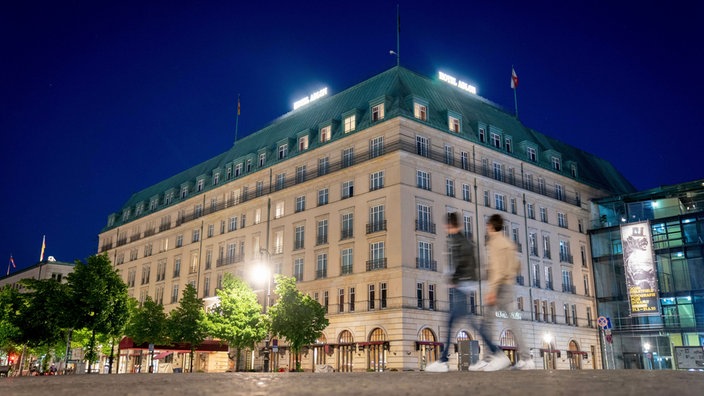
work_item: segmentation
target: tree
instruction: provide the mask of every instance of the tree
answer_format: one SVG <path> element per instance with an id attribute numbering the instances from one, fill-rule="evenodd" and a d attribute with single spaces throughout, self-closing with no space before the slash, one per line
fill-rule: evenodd
<path id="1" fill-rule="evenodd" d="M 192 372 L 194 353 L 197 346 L 202 343 L 207 336 L 207 324 L 202 299 L 197 298 L 197 292 L 193 285 L 188 284 L 179 303 L 179 306 L 172 311 L 169 316 L 169 334 L 172 342 L 184 342 L 190 344 L 190 363 L 189 372 Z"/>
<path id="2" fill-rule="evenodd" d="M 7 351 L 13 348 L 21 338 L 21 331 L 18 324 L 21 320 L 20 307 L 22 303 L 21 297 L 18 290 L 8 285 L 0 288 L 0 349 Z"/>
<path id="3" fill-rule="evenodd" d="M 47 346 L 52 347 L 63 338 L 64 330 L 68 325 L 68 317 L 65 309 L 69 296 L 69 290 L 67 285 L 52 279 L 39 280 L 33 279 L 23 279 L 19 282 L 25 287 L 26 292 L 20 294 L 21 303 L 19 307 L 19 320 L 15 325 L 20 328 L 21 335 L 17 342 L 25 344 L 29 347 Z"/>
<path id="4" fill-rule="evenodd" d="M 112 266 L 107 254 L 89 256 L 86 264 L 76 259 L 76 264 L 72 273 L 68 275 L 68 284 L 70 288 L 72 316 L 74 320 L 70 329 L 80 329 L 85 328 L 91 331 L 91 339 L 88 346 L 86 354 L 90 368 L 97 357 L 95 349 L 96 332 L 104 333 L 115 337 L 120 334 L 128 318 L 127 293 L 127 287 L 117 272 Z"/>
<path id="5" fill-rule="evenodd" d="M 313 343 L 319 338 L 323 330 L 328 326 L 329 322 L 325 317 L 325 309 L 321 304 L 309 296 L 302 293 L 296 288 L 295 278 L 279 275 L 275 277 L 276 287 L 275 292 L 278 297 L 277 302 L 270 308 L 269 313 L 271 324 L 271 330 L 273 334 L 287 339 L 295 356 L 296 370 L 300 370 L 299 352 L 302 347 Z"/>
<path id="6" fill-rule="evenodd" d="M 223 281 L 222 288 L 217 291 L 219 302 L 207 316 L 210 333 L 215 337 L 227 342 L 231 351 L 236 349 L 236 365 L 235 370 L 239 371 L 241 349 L 252 348 L 267 336 L 268 330 L 268 322 L 262 312 L 262 306 L 258 303 L 256 294 L 252 290 L 243 280 L 226 272 Z"/>
<path id="7" fill-rule="evenodd" d="M 146 342 L 157 344 L 168 344 L 168 318 L 162 305 L 157 303 L 148 295 L 141 306 L 135 306 L 129 321 L 125 329 L 125 335 L 133 340 L 137 344 L 141 344 Z M 138 303 L 134 300 L 135 305 Z"/>

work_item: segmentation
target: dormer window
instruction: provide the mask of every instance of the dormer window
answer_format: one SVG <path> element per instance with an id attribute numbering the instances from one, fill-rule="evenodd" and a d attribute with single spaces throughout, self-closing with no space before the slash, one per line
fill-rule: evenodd
<path id="1" fill-rule="evenodd" d="M 456 133 L 460 133 L 460 120 L 457 118 L 452 116 L 448 116 L 448 127 L 450 131 Z"/>
<path id="2" fill-rule="evenodd" d="M 164 204 L 166 205 L 170 205 L 173 201 L 174 196 L 174 192 L 172 191 L 167 193 L 166 192 L 164 199 Z"/>
<path id="3" fill-rule="evenodd" d="M 234 173 L 235 177 L 239 177 L 241 175 L 242 171 L 242 165 L 243 164 L 239 163 L 235 166 L 235 171 Z"/>
<path id="4" fill-rule="evenodd" d="M 537 154 L 535 148 L 529 147 L 527 149 L 527 156 L 529 161 L 533 162 L 537 162 Z"/>
<path id="5" fill-rule="evenodd" d="M 347 117 L 344 120 L 344 132 L 347 133 L 354 131 L 356 128 L 356 115 L 352 115 Z"/>
<path id="6" fill-rule="evenodd" d="M 499 148 L 501 148 L 501 138 L 499 134 L 495 133 L 491 133 L 491 143 L 494 147 Z"/>
<path id="7" fill-rule="evenodd" d="M 323 143 L 328 142 L 331 138 L 331 126 L 329 125 L 322 128 L 321 127 L 320 134 L 320 142 Z"/>
<path id="8" fill-rule="evenodd" d="M 245 169 L 246 172 L 251 172 L 252 166 L 252 161 L 251 159 L 247 159 Z"/>
<path id="9" fill-rule="evenodd" d="M 379 104 L 372 107 L 371 115 L 373 123 L 375 121 L 383 120 L 384 116 L 384 104 L 382 103 L 383 104 Z"/>
<path id="10" fill-rule="evenodd" d="M 150 199 L 149 210 L 154 210 L 157 208 L 158 204 L 158 198 L 155 197 L 155 198 Z"/>
<path id="11" fill-rule="evenodd" d="M 555 171 L 561 171 L 561 161 L 559 157 L 557 157 L 553 156 L 551 160 L 552 162 L 552 166 Z"/>
<path id="12" fill-rule="evenodd" d="M 414 103 L 414 117 L 422 121 L 427 121 L 427 106 L 423 104 L 419 103 L 415 102 L 417 103 Z"/>
<path id="13" fill-rule="evenodd" d="M 259 167 L 263 167 L 265 165 L 266 159 L 266 153 L 260 153 L 258 159 L 258 165 Z"/>
<path id="14" fill-rule="evenodd" d="M 203 190 L 204 186 L 204 179 L 199 179 L 197 182 L 197 191 L 200 192 Z"/>
<path id="15" fill-rule="evenodd" d="M 308 135 L 299 137 L 298 142 L 298 151 L 300 152 L 308 149 Z"/>
<path id="16" fill-rule="evenodd" d="M 578 177 L 577 176 L 577 166 L 576 164 L 572 164 L 570 167 L 571 176 L 574 178 Z"/>
<path id="17" fill-rule="evenodd" d="M 181 195 L 180 195 L 182 199 L 187 197 L 188 195 L 188 187 L 182 187 L 181 191 Z"/>
<path id="18" fill-rule="evenodd" d="M 479 128 L 479 135 L 478 133 L 479 140 L 480 142 L 485 143 L 486 141 L 486 132 L 485 128 Z"/>
<path id="19" fill-rule="evenodd" d="M 512 153 L 512 139 L 508 137 L 506 137 L 505 140 L 505 148 L 508 153 Z"/>
<path id="20" fill-rule="evenodd" d="M 286 158 L 287 157 L 288 149 L 288 144 L 283 144 L 279 146 L 278 151 L 278 159 L 281 160 Z"/>
<path id="21" fill-rule="evenodd" d="M 128 220 L 130 216 L 130 209 L 126 209 L 123 213 L 122 220 L 124 222 Z"/>
<path id="22" fill-rule="evenodd" d="M 215 173 L 213 176 L 213 185 L 218 185 L 219 183 L 219 179 L 220 175 L 219 173 Z"/>

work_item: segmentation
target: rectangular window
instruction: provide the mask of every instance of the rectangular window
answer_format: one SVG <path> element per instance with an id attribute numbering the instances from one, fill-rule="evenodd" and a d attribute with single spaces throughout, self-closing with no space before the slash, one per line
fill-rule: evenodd
<path id="1" fill-rule="evenodd" d="M 417 296 L 417 308 L 419 309 L 423 309 L 424 307 L 424 285 L 422 282 L 418 282 L 417 285 L 416 298 Z"/>
<path id="2" fill-rule="evenodd" d="M 341 198 L 344 199 L 348 198 L 353 197 L 354 193 L 354 181 L 346 181 L 342 183 L 342 185 Z"/>
<path id="3" fill-rule="evenodd" d="M 551 258 L 550 238 L 549 235 L 543 235 L 543 242 L 544 258 L 548 259 L 552 259 Z"/>
<path id="4" fill-rule="evenodd" d="M 295 250 L 302 249 L 304 248 L 304 246 L 305 226 L 301 225 L 295 227 L 295 231 L 294 248 Z"/>
<path id="5" fill-rule="evenodd" d="M 280 201 L 275 203 L 275 218 L 280 218 L 284 216 L 285 214 L 285 206 L 284 201 Z M 254 224 L 259 224 L 261 221 L 261 208 L 257 208 L 255 211 L 255 215 Z"/>
<path id="6" fill-rule="evenodd" d="M 324 188 L 318 191 L 318 206 L 320 206 L 328 204 L 328 199 L 329 193 L 327 188 Z"/>
<path id="7" fill-rule="evenodd" d="M 354 131 L 356 128 L 356 117 L 357 116 L 354 115 L 347 117 L 344 120 L 344 132 L 347 133 Z"/>
<path id="8" fill-rule="evenodd" d="M 537 236 L 535 232 L 530 232 L 528 235 L 529 251 L 530 255 L 536 257 L 538 257 Z"/>
<path id="9" fill-rule="evenodd" d="M 541 280 L 540 282 L 541 276 L 540 268 L 539 264 L 534 264 L 533 267 L 533 286 L 539 288 L 541 287 Z"/>
<path id="10" fill-rule="evenodd" d="M 373 270 L 386 268 L 385 246 L 383 241 L 378 242 L 370 243 L 370 247 L 369 256 L 370 259 L 367 266 L 367 270 Z"/>
<path id="11" fill-rule="evenodd" d="M 255 196 L 258 197 L 262 196 L 263 194 L 263 189 L 264 185 L 263 181 L 256 181 L 255 188 Z"/>
<path id="12" fill-rule="evenodd" d="M 308 136 L 300 136 L 298 140 L 298 152 L 303 151 L 308 149 Z"/>
<path id="13" fill-rule="evenodd" d="M 326 126 L 320 129 L 320 142 L 323 143 L 327 142 L 331 140 L 331 126 Z"/>
<path id="14" fill-rule="evenodd" d="M 346 248 L 341 250 L 341 274 L 345 275 L 346 274 L 351 274 L 353 271 L 353 252 L 352 248 Z"/>
<path id="15" fill-rule="evenodd" d="M 345 288 L 338 289 L 338 313 L 343 313 L 345 310 L 345 290 Z"/>
<path id="16" fill-rule="evenodd" d="M 354 163 L 354 148 L 350 147 L 348 148 L 343 149 L 342 154 L 342 158 L 341 167 L 344 168 L 352 166 Z"/>
<path id="17" fill-rule="evenodd" d="M 464 201 L 471 202 L 471 197 L 470 186 L 467 184 L 463 184 L 462 187 L 462 198 Z"/>
<path id="18" fill-rule="evenodd" d="M 535 148 L 529 147 L 527 149 L 527 157 L 529 161 L 533 162 L 537 162 L 537 156 Z"/>
<path id="19" fill-rule="evenodd" d="M 469 170 L 469 162 L 468 153 L 466 152 L 461 152 L 461 165 L 462 169 L 467 170 Z"/>
<path id="20" fill-rule="evenodd" d="M 529 203 L 526 205 L 527 209 L 527 217 L 534 220 L 535 218 L 534 204 Z"/>
<path id="21" fill-rule="evenodd" d="M 429 270 L 433 271 L 437 270 L 437 265 L 433 259 L 433 254 L 432 243 L 425 241 L 418 241 L 417 262 L 417 268 L 420 269 Z"/>
<path id="22" fill-rule="evenodd" d="M 200 229 L 196 229 L 192 231 L 192 243 L 194 243 L 200 241 Z"/>
<path id="23" fill-rule="evenodd" d="M 430 142 L 428 138 L 423 136 L 418 135 L 417 137 L 416 135 L 416 153 L 421 156 L 430 158 Z"/>
<path id="24" fill-rule="evenodd" d="M 385 216 L 385 209 L 384 205 L 377 205 L 369 208 L 369 225 L 367 233 L 371 233 L 381 231 L 386 229 Z"/>
<path id="25" fill-rule="evenodd" d="M 281 173 L 276 175 L 276 185 L 275 187 L 276 191 L 282 190 L 285 187 L 286 177 L 285 173 Z"/>
<path id="26" fill-rule="evenodd" d="M 575 304 L 571 305 L 571 309 L 572 323 L 574 326 L 578 326 L 577 308 Z"/>
<path id="27" fill-rule="evenodd" d="M 301 212 L 305 210 L 305 205 L 306 197 L 304 196 L 298 196 L 300 197 L 296 197 L 295 212 Z"/>
<path id="28" fill-rule="evenodd" d="M 506 204 L 505 202 L 506 196 L 502 194 L 496 194 L 495 192 L 495 207 L 497 210 L 506 211 Z"/>
<path id="29" fill-rule="evenodd" d="M 468 214 L 464 214 L 463 219 L 463 231 L 466 237 L 471 240 L 473 235 L 472 220 L 471 216 Z"/>
<path id="30" fill-rule="evenodd" d="M 444 149 L 445 155 L 445 163 L 449 165 L 453 165 L 454 163 L 454 150 L 453 146 L 445 145 Z"/>
<path id="31" fill-rule="evenodd" d="M 369 158 L 375 158 L 384 154 L 384 140 L 383 136 L 379 136 L 374 138 L 370 140 L 369 145 Z"/>
<path id="32" fill-rule="evenodd" d="M 175 257 L 174 259 L 173 274 L 173 278 L 177 278 L 180 276 L 181 262 L 181 257 Z"/>
<path id="33" fill-rule="evenodd" d="M 565 213 L 562 213 L 558 212 L 558 226 L 562 228 L 568 228 L 568 226 L 567 217 Z"/>
<path id="34" fill-rule="evenodd" d="M 511 213 L 513 214 L 517 214 L 517 202 L 516 198 L 512 198 L 510 199 L 510 203 Z"/>
<path id="35" fill-rule="evenodd" d="M 379 286 L 379 292 L 380 296 L 379 307 L 380 309 L 384 309 L 387 308 L 387 285 L 385 282 L 381 282 Z"/>
<path id="36" fill-rule="evenodd" d="M 369 188 L 371 192 L 372 191 L 383 188 L 384 186 L 384 171 L 377 171 L 379 172 L 375 172 L 370 175 L 370 184 Z"/>
<path id="37" fill-rule="evenodd" d="M 281 160 L 286 158 L 287 157 L 288 149 L 288 144 L 283 144 L 279 146 L 278 151 L 278 159 Z"/>
<path id="38" fill-rule="evenodd" d="M 172 288 L 172 289 L 171 303 L 177 303 L 178 301 L 179 290 L 179 286 L 178 284 L 174 284 Z"/>
<path id="39" fill-rule="evenodd" d="M 375 290 L 375 285 L 371 284 L 369 285 L 368 286 L 368 310 L 370 310 L 370 311 L 375 309 L 375 297 L 376 299 Z"/>
<path id="40" fill-rule="evenodd" d="M 371 112 L 371 117 L 373 122 L 381 120 L 384 118 L 384 104 L 378 104 L 380 105 L 373 106 Z"/>
<path id="41" fill-rule="evenodd" d="M 301 166 L 297 167 L 296 168 L 296 175 L 295 179 L 296 183 L 297 184 L 305 182 L 307 173 L 305 164 Z"/>
<path id="42" fill-rule="evenodd" d="M 565 200 L 565 198 L 562 185 L 556 184 L 555 187 L 555 195 L 556 199 L 563 201 Z"/>
<path id="43" fill-rule="evenodd" d="M 487 142 L 486 141 L 486 132 L 484 128 L 479 128 L 478 133 L 479 141 L 483 143 Z"/>
<path id="44" fill-rule="evenodd" d="M 329 157 L 322 157 L 324 158 L 319 158 L 318 163 L 318 168 L 317 170 L 318 176 L 322 176 L 328 173 L 329 173 Z"/>
<path id="45" fill-rule="evenodd" d="M 448 179 L 446 179 L 446 195 L 450 197 L 454 197 L 455 195 L 455 189 L 454 180 Z"/>
<path id="46" fill-rule="evenodd" d="M 303 280 L 304 260 L 303 258 L 295 258 L 294 261 L 293 276 L 295 277 L 296 281 L 300 282 Z"/>
<path id="47" fill-rule="evenodd" d="M 503 181 L 503 165 L 495 162 L 493 164 L 493 178 L 496 180 Z"/>
<path id="48" fill-rule="evenodd" d="M 540 221 L 544 223 L 548 223 L 548 219 L 547 208 L 543 207 L 541 207 L 539 208 L 540 214 Z"/>
<path id="49" fill-rule="evenodd" d="M 424 105 L 419 103 L 414 103 L 414 117 L 422 121 L 427 121 L 427 106 Z"/>
<path id="50" fill-rule="evenodd" d="M 207 251 L 206 249 L 205 268 L 207 270 L 211 269 L 212 263 L 212 249 L 208 249 Z"/>
<path id="51" fill-rule="evenodd" d="M 231 217 L 230 218 L 228 228 L 228 232 L 230 232 L 236 230 L 238 225 L 238 218 L 237 216 L 233 216 Z"/>
<path id="52" fill-rule="evenodd" d="M 326 253 L 325 253 L 317 255 L 317 258 L 316 279 L 322 279 L 327 277 L 327 262 L 328 258 Z"/>
<path id="53" fill-rule="evenodd" d="M 508 153 L 512 153 L 512 139 L 507 137 L 505 139 L 505 148 Z"/>
<path id="54" fill-rule="evenodd" d="M 426 190 L 431 190 L 430 179 L 430 175 L 427 171 L 417 170 L 417 187 Z"/>
<path id="55" fill-rule="evenodd" d="M 561 162 L 559 157 L 554 157 L 554 155 L 551 159 L 553 169 L 556 171 L 560 171 L 561 169 Z"/>
<path id="56" fill-rule="evenodd" d="M 573 263 L 573 259 L 571 255 L 569 242 L 565 240 L 560 240 L 560 261 L 562 262 Z"/>
<path id="57" fill-rule="evenodd" d="M 449 129 L 451 132 L 460 133 L 460 120 L 457 118 L 452 116 L 448 116 L 448 125 Z"/>
<path id="58" fill-rule="evenodd" d="M 326 244 L 328 243 L 328 223 L 327 219 L 322 220 L 318 221 L 317 226 L 317 235 L 316 239 L 317 245 Z"/>
<path id="59" fill-rule="evenodd" d="M 353 213 L 343 213 L 341 221 L 341 240 L 352 238 L 354 234 L 354 229 L 353 225 L 354 217 Z"/>
<path id="60" fill-rule="evenodd" d="M 354 312 L 355 310 L 355 289 L 354 287 L 350 287 L 349 290 L 349 312 Z"/>
<path id="61" fill-rule="evenodd" d="M 266 161 L 266 153 L 260 153 L 258 157 L 258 165 L 259 167 L 263 167 L 265 165 Z"/>
<path id="62" fill-rule="evenodd" d="M 500 135 L 495 133 L 491 133 L 491 143 L 494 147 L 499 148 L 501 148 L 501 139 Z"/>
<path id="63" fill-rule="evenodd" d="M 432 213 L 432 209 L 429 205 L 421 203 L 417 203 L 417 211 L 416 230 L 421 231 L 435 233 L 435 225 L 433 222 Z"/>

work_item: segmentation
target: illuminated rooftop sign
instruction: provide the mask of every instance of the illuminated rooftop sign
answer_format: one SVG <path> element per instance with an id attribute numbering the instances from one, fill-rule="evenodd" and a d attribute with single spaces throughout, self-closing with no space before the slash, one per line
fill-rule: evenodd
<path id="1" fill-rule="evenodd" d="M 328 91 L 328 88 L 326 87 L 310 95 L 299 100 L 294 102 L 293 107 L 294 110 L 298 108 L 316 100 L 327 95 Z"/>
<path id="2" fill-rule="evenodd" d="M 473 94 L 477 94 L 477 88 L 461 80 L 457 80 L 454 76 L 449 75 L 442 72 L 439 72 L 439 79 L 449 84 L 457 87 Z"/>

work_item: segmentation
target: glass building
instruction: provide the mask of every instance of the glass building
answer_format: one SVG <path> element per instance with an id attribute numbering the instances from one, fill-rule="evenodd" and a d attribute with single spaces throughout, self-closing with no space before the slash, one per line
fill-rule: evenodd
<path id="1" fill-rule="evenodd" d="M 703 369 L 704 319 L 704 179 L 640 192 L 594 200 L 590 235 L 598 314 L 600 318 L 603 368 L 647 369 Z M 645 261 L 651 261 L 653 289 L 650 297 L 637 293 L 638 286 L 629 286 L 628 277 L 633 275 L 633 268 L 629 267 L 629 251 L 633 251 L 631 240 L 627 232 L 635 226 L 643 236 L 642 252 L 647 252 Z M 644 249 L 648 243 L 653 249 Z"/>

